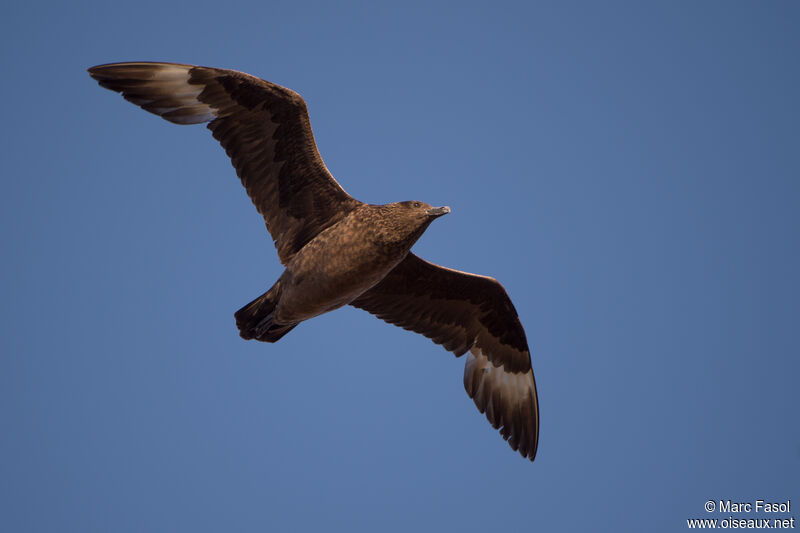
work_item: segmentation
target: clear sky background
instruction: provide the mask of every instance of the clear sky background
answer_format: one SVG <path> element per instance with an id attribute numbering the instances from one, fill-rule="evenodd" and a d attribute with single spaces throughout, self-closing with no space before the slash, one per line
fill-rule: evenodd
<path id="1" fill-rule="evenodd" d="M 0 405 L 0 530 L 12 532 L 425 531 L 682 531 L 689 517 L 726 518 L 703 510 L 706 500 L 793 500 L 792 516 L 800 517 L 800 360 L 798 356 L 800 193 L 800 6 L 795 2 L 596 2 L 404 4 L 145 2 L 6 3 L 0 11 L 2 127 Z M 349 307 L 303 324 L 275 345 L 240 340 L 232 313 L 270 286 L 282 271 L 261 219 L 244 193 L 225 154 L 203 126 L 178 127 L 142 111 L 90 80 L 85 68 L 102 62 L 160 59 L 239 69 L 292 88 L 307 100 L 318 145 L 329 168 L 350 194 L 371 204 L 413 199 L 453 207 L 414 247 L 417 254 L 443 265 L 494 276 L 508 288 L 531 342 L 542 415 L 539 455 L 532 465 L 511 451 L 464 394 L 463 361 L 423 338 Z"/>

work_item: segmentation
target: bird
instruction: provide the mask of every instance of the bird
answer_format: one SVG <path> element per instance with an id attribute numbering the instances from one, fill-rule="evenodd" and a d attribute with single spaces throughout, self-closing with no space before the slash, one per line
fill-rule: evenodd
<path id="1" fill-rule="evenodd" d="M 449 206 L 436 207 L 416 200 L 377 205 L 362 203 L 348 194 L 327 169 L 314 140 L 306 101 L 295 91 L 236 70 L 163 62 L 121 62 L 90 67 L 87 73 L 103 87 L 119 93 L 127 100 L 175 125 L 205 124 L 226 151 L 245 190 L 263 219 L 285 269 L 270 289 L 233 314 L 241 337 L 274 343 L 303 321 L 347 305 L 364 310 L 389 323 L 423 335 L 459 357 L 466 354 L 463 380 L 466 391 L 480 411 L 514 450 L 532 462 L 537 454 L 539 431 L 539 403 L 527 339 L 516 310 L 503 286 L 494 278 L 455 270 L 428 262 L 411 252 L 411 247 L 434 220 L 450 212 Z"/>

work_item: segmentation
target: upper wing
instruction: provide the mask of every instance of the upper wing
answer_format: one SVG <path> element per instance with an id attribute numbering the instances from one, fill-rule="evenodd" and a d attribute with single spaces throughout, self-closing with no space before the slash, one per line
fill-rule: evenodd
<path id="1" fill-rule="evenodd" d="M 478 408 L 514 449 L 533 461 L 537 450 L 539 422 L 538 401 L 526 337 L 513 305 L 501 284 L 494 279 L 445 268 L 425 261 L 410 253 L 407 257 L 378 284 L 350 304 L 365 310 L 388 322 L 424 335 L 459 356 L 469 351 L 465 367 L 464 380 L 465 389 Z"/>
<path id="2" fill-rule="evenodd" d="M 208 127 L 227 152 L 249 196 L 263 217 L 275 243 L 280 259 L 284 264 L 315 235 L 342 218 L 359 203 L 345 192 L 328 171 L 316 147 L 305 102 L 296 92 L 237 71 L 171 63 L 136 62 L 101 65 L 89 69 L 90 75 L 104 87 L 121 93 L 127 100 L 173 123 L 190 124 L 209 122 Z"/>

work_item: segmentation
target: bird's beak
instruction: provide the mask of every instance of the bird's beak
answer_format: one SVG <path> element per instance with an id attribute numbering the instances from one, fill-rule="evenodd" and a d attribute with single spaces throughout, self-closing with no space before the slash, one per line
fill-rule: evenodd
<path id="1" fill-rule="evenodd" d="M 432 208 L 427 211 L 427 214 L 431 216 L 437 217 L 450 213 L 451 210 L 449 206 L 444 206 L 442 207 Z"/>

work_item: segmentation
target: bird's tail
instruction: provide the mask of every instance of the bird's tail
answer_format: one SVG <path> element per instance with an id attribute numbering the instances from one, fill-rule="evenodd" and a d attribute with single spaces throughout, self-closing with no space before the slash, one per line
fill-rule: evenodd
<path id="1" fill-rule="evenodd" d="M 237 311 L 234 316 L 241 337 L 248 340 L 253 339 L 266 342 L 275 342 L 281 338 L 298 324 L 274 324 L 274 312 L 280 293 L 279 283 L 276 283 L 271 289 Z"/>

